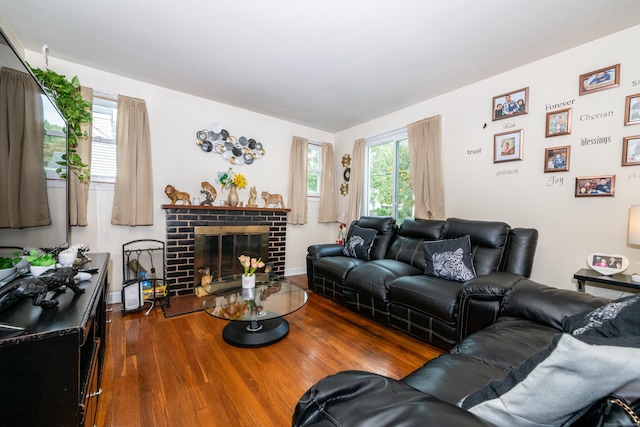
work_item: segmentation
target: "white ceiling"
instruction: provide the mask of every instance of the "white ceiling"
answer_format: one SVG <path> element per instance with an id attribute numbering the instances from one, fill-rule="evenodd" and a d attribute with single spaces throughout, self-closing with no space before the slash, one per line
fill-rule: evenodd
<path id="1" fill-rule="evenodd" d="M 104 1 L 76 0 L 0 0 L 0 15 L 27 50 L 38 52 L 47 44 L 50 56 L 331 132 L 336 132 L 516 67 L 635 25 L 640 24 L 640 1 L 636 0 L 305 0 L 112 0 Z"/>

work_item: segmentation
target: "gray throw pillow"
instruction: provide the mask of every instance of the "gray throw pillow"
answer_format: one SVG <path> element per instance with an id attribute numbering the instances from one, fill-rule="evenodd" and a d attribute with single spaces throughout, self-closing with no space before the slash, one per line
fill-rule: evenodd
<path id="1" fill-rule="evenodd" d="M 468 280 L 476 276 L 472 260 L 471 243 L 469 234 L 459 238 L 453 239 L 433 241 L 423 243 L 423 247 L 425 255 L 425 274 L 438 277 L 461 282 Z"/>
<path id="2" fill-rule="evenodd" d="M 357 258 L 368 261 L 370 258 L 370 251 L 376 236 L 377 236 L 377 230 L 368 228 L 359 227 L 355 224 L 350 227 L 347 239 L 343 248 L 343 254 L 350 257 Z"/>

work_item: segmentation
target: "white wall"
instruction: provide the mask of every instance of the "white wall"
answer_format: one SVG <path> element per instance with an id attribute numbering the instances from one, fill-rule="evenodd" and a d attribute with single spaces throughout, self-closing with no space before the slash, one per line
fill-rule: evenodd
<path id="1" fill-rule="evenodd" d="M 640 135 L 640 125 L 624 126 L 625 96 L 640 93 L 640 58 L 637 54 L 637 41 L 640 37 L 640 25 L 630 29 L 510 71 L 335 134 L 336 152 L 351 152 L 355 139 L 375 136 L 421 119 L 439 114 L 443 116 L 443 152 L 446 217 L 504 221 L 515 227 L 532 227 L 538 229 L 540 236 L 532 278 L 540 282 L 564 288 L 575 289 L 574 272 L 586 266 L 585 260 L 588 254 L 596 252 L 623 254 L 631 261 L 628 272 L 640 272 L 640 250 L 626 244 L 627 211 L 631 204 L 640 204 L 640 166 L 621 167 L 622 137 Z M 492 97 L 529 86 L 529 114 L 492 122 Z M 621 63 L 620 87 L 582 96 L 578 95 L 578 75 Z M 493 134 L 503 132 L 509 130 L 524 129 L 523 160 L 493 164 Z M 546 105 L 574 100 L 572 134 L 545 138 Z M 576 176 L 616 175 L 615 197 L 574 197 Z M 571 145 L 570 172 L 544 173 L 544 148 Z M 599 137 L 611 137 L 611 143 L 582 146 L 581 139 Z M 591 120 L 581 120 L 583 114 L 607 113 L 613 110 L 613 116 Z M 620 293 L 587 287 L 588 292 L 616 296 Z M 468 150 L 481 150 L 480 154 L 468 154 Z M 498 175 L 510 170 L 518 173 Z M 348 203 L 342 199 L 343 209 Z"/>
<path id="2" fill-rule="evenodd" d="M 72 243 L 88 244 L 93 252 L 111 252 L 110 274 L 111 290 L 115 295 L 121 289 L 122 275 L 122 244 L 132 240 L 148 238 L 165 240 L 165 212 L 160 205 L 171 203 L 164 193 L 165 186 L 170 183 L 180 190 L 199 196 L 201 181 L 208 181 L 218 189 L 218 201 L 226 197 L 216 182 L 217 172 L 233 166 L 216 153 L 204 153 L 196 144 L 196 132 L 218 122 L 233 135 L 254 138 L 265 145 L 266 155 L 252 164 L 233 167 L 235 171 L 243 173 L 248 179 L 249 186 L 256 186 L 259 195 L 262 190 L 282 194 L 287 204 L 289 159 L 290 146 L 293 134 L 316 141 L 333 142 L 333 135 L 322 131 L 189 95 L 50 57 L 49 68 L 70 78 L 77 74 L 81 83 L 98 91 L 137 97 L 146 101 L 149 118 L 153 152 L 154 196 L 154 225 L 139 227 L 114 226 L 110 224 L 113 198 L 113 186 L 106 184 L 92 185 L 89 197 L 89 227 L 72 227 Z M 318 201 L 309 201 L 307 225 L 288 225 L 285 274 L 306 273 L 306 249 L 308 245 L 329 239 L 336 229 L 335 224 L 318 224 Z M 42 55 L 28 51 L 26 60 L 33 66 L 44 67 Z M 240 197 L 246 204 L 249 194 L 249 188 L 239 191 Z"/>

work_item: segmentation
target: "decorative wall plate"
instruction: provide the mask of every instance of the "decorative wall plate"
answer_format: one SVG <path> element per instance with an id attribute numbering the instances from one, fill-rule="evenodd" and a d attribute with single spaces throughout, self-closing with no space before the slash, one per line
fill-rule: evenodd
<path id="1" fill-rule="evenodd" d="M 237 138 L 224 129 L 218 124 L 213 124 L 210 130 L 203 129 L 196 132 L 196 144 L 205 152 L 213 152 L 219 154 L 233 165 L 241 165 L 245 164 L 249 165 L 266 154 L 266 151 L 263 144 L 252 138 L 250 139 L 243 136 Z"/>
<path id="2" fill-rule="evenodd" d="M 627 269 L 629 265 L 628 259 L 624 255 L 614 254 L 593 253 L 588 255 L 586 261 L 588 266 L 601 274 L 608 276 L 621 273 Z"/>

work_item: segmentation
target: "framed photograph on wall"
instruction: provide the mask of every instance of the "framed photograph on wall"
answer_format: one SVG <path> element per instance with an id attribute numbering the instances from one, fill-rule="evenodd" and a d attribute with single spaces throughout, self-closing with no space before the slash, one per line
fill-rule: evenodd
<path id="1" fill-rule="evenodd" d="M 626 97 L 625 108 L 625 125 L 640 124 L 640 93 L 634 95 L 630 95 Z"/>
<path id="2" fill-rule="evenodd" d="M 571 146 L 563 146 L 559 147 L 545 148 L 545 162 L 544 171 L 545 173 L 552 172 L 558 172 L 569 171 L 570 150 Z"/>
<path id="3" fill-rule="evenodd" d="M 615 175 L 601 175 L 597 176 L 576 177 L 575 197 L 592 196 L 614 196 L 615 188 Z"/>
<path id="4" fill-rule="evenodd" d="M 529 87 L 520 89 L 493 97 L 492 102 L 492 109 L 493 121 L 494 121 L 528 113 L 528 101 Z"/>
<path id="5" fill-rule="evenodd" d="M 512 131 L 496 134 L 494 136 L 494 163 L 518 160 L 522 160 L 523 142 L 523 129 Z"/>
<path id="6" fill-rule="evenodd" d="M 623 143 L 622 166 L 640 165 L 640 135 L 635 135 L 637 136 L 623 137 Z"/>
<path id="7" fill-rule="evenodd" d="M 545 137 L 550 137 L 570 134 L 571 130 L 572 108 L 568 108 L 566 109 L 553 111 L 546 114 L 546 124 Z"/>
<path id="8" fill-rule="evenodd" d="M 580 96 L 619 86 L 620 80 L 620 64 L 618 64 L 607 67 L 580 75 L 579 80 L 579 94 Z"/>

